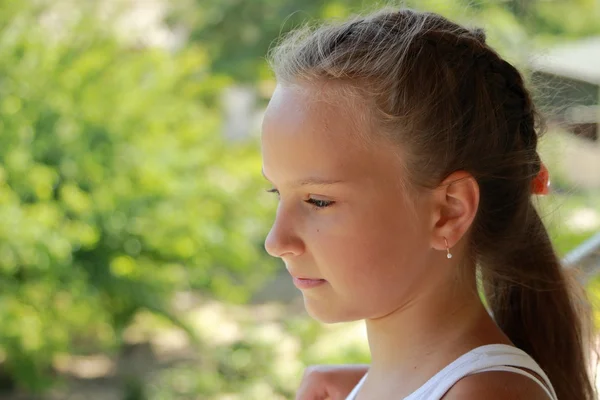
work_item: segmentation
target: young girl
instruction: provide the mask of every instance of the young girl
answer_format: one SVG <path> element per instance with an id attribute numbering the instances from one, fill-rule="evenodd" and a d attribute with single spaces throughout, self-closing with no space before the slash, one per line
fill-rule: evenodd
<path id="1" fill-rule="evenodd" d="M 271 256 L 280 257 L 303 295 L 305 306 L 310 316 L 327 323 L 365 319 L 372 360 L 368 370 L 358 367 L 328 371 L 339 381 L 338 394 L 309 384 L 298 393 L 298 399 L 313 400 L 326 398 L 438 400 L 464 399 L 592 400 L 595 394 L 588 374 L 584 325 L 576 300 L 531 198 L 546 191 L 547 175 L 536 149 L 538 137 L 534 107 L 519 72 L 486 44 L 482 31 L 466 29 L 440 16 L 407 10 L 381 12 L 335 25 L 294 32 L 274 50 L 272 60 L 278 83 L 264 118 L 262 141 L 264 174 L 280 198 L 276 218 L 264 245 Z M 485 306 L 478 293 L 478 282 L 485 293 Z M 357 384 L 352 393 L 342 387 Z"/>

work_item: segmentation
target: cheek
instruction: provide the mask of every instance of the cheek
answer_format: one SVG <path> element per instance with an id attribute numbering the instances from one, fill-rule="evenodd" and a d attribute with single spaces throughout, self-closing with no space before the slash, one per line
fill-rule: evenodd
<path id="1" fill-rule="evenodd" d="M 399 210 L 394 216 L 380 211 L 394 208 L 387 205 L 385 207 L 373 208 L 360 212 L 354 210 L 350 213 L 323 215 L 312 224 L 307 224 L 304 231 L 307 250 L 315 267 L 330 284 L 326 291 L 305 296 L 305 304 L 310 314 L 325 322 L 346 321 L 372 317 L 391 312 L 410 297 L 411 290 L 416 290 L 423 278 L 429 246 L 428 235 L 426 226 L 408 222 L 410 217 Z"/>
<path id="2" fill-rule="evenodd" d="M 419 262 L 419 256 L 427 246 L 427 240 L 422 228 L 401 223 L 402 218 L 384 218 L 379 221 L 372 218 L 365 217 L 352 220 L 338 221 L 333 220 L 312 229 L 312 234 L 307 244 L 318 266 L 331 274 L 339 275 L 341 280 L 360 280 L 364 278 L 390 277 L 396 274 L 401 275 L 408 269 Z"/>
<path id="3" fill-rule="evenodd" d="M 387 234 L 380 234 L 369 237 L 365 235 L 351 247 L 347 253 L 348 264 L 352 277 L 360 282 L 370 282 L 375 290 L 383 288 L 389 284 L 397 286 L 412 280 L 422 266 L 426 243 L 424 237 L 413 231 L 388 231 Z"/>
<path id="4" fill-rule="evenodd" d="M 330 266 L 328 273 L 335 279 L 333 284 L 338 283 L 341 296 L 347 296 L 348 301 L 360 302 L 366 313 L 376 313 L 380 310 L 392 307 L 408 295 L 412 288 L 417 287 L 424 271 L 429 244 L 427 235 L 423 227 L 399 223 L 394 223 L 394 219 L 390 218 L 372 226 L 366 223 L 362 224 L 362 229 L 356 229 L 353 233 L 347 232 L 343 240 L 338 241 L 328 249 L 330 263 L 323 264 Z M 395 221 L 403 221 L 400 217 Z"/>

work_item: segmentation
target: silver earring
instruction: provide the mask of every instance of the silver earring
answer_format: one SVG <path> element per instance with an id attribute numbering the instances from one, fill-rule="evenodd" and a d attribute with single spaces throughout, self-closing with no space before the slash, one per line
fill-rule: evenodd
<path id="1" fill-rule="evenodd" d="M 450 259 L 452 258 L 452 254 L 450 252 L 447 240 L 444 236 L 445 245 L 446 245 L 447 254 L 447 258 Z"/>

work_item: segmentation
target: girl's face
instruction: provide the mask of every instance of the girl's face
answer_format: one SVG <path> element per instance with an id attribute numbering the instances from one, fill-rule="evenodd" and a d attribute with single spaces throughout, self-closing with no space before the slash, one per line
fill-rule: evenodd
<path id="1" fill-rule="evenodd" d="M 322 322 L 337 322 L 382 317 L 410 303 L 427 277 L 433 251 L 430 241 L 432 226 L 429 195 L 425 194 L 411 209 L 399 183 L 403 178 L 399 151 L 382 141 L 368 145 L 358 138 L 358 130 L 370 129 L 354 122 L 364 120 L 356 117 L 361 110 L 344 100 L 337 105 L 317 99 L 318 94 L 313 87 L 288 87 L 279 85 L 276 89 L 264 117 L 262 138 L 263 172 L 280 196 L 276 217 L 264 244 L 268 253 L 283 260 L 287 269 L 293 277 L 313 280 L 294 280 L 302 292 L 308 313 Z"/>

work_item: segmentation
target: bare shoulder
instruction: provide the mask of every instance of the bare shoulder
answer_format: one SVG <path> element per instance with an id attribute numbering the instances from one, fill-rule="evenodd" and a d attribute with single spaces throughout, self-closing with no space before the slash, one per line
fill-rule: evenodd
<path id="1" fill-rule="evenodd" d="M 466 377 L 457 382 L 446 394 L 442 400 L 470 400 L 468 399 L 504 400 L 508 399 L 515 400 L 549 400 L 548 396 L 542 387 L 530 378 L 525 376 L 510 372 L 500 371 L 492 371 L 474 374 Z"/>

